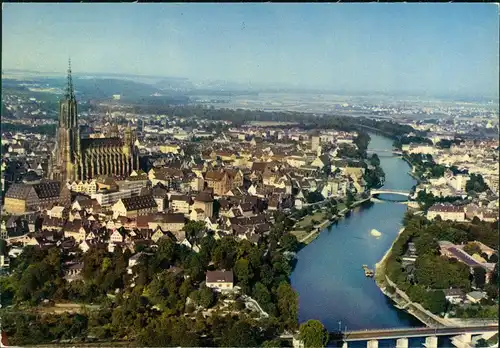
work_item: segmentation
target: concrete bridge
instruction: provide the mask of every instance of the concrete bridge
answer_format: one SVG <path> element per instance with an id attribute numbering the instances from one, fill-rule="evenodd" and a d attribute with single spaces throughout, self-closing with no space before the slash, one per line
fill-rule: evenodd
<path id="1" fill-rule="evenodd" d="M 426 337 L 449 336 L 474 335 L 480 335 L 498 332 L 498 325 L 488 324 L 490 325 L 483 325 L 464 327 L 440 327 L 432 328 L 428 327 L 387 329 L 357 330 L 344 332 L 342 340 L 345 342 L 372 340 L 395 339 L 407 338 Z M 332 336 L 337 335 L 338 338 L 338 333 L 331 333 Z"/>
<path id="2" fill-rule="evenodd" d="M 367 151 L 366 152 L 370 154 L 374 153 L 379 154 L 389 154 L 401 156 L 403 155 L 403 151 L 384 149 L 367 149 Z M 379 156 L 380 158 L 380 155 Z"/>
<path id="3" fill-rule="evenodd" d="M 425 337 L 425 342 L 424 346 L 427 348 L 438 348 L 438 336 L 452 336 L 452 342 L 455 347 L 464 348 L 470 348 L 476 346 L 473 342 L 479 337 L 483 338 L 487 340 L 498 333 L 498 323 L 491 324 L 461 327 L 438 327 L 432 328 L 428 327 L 408 328 L 399 328 L 360 330 L 346 331 L 341 333 L 335 332 L 330 332 L 330 342 L 343 342 L 343 348 L 348 348 L 349 342 L 366 341 L 368 348 L 378 348 L 378 340 L 396 339 L 396 348 L 409 348 L 409 338 L 420 338 Z M 295 335 L 281 335 L 281 339 L 292 339 L 294 348 L 303 348 L 303 343 Z M 473 335 L 477 337 L 473 339 Z"/>
<path id="4" fill-rule="evenodd" d="M 376 195 L 383 194 L 392 194 L 406 196 L 408 199 L 411 193 L 406 191 L 400 190 L 382 189 L 376 189 L 370 191 L 370 194 L 372 197 Z"/>

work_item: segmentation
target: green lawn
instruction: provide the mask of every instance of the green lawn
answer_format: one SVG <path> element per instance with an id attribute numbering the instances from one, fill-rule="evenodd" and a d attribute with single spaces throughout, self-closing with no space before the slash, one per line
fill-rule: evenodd
<path id="1" fill-rule="evenodd" d="M 312 223 L 312 220 L 316 220 L 319 223 L 323 222 L 325 215 L 326 215 L 324 211 L 320 210 L 318 211 L 317 211 L 312 215 L 305 216 L 303 219 L 296 223 L 295 227 L 294 229 L 298 230 L 302 230 Z"/>
<path id="2" fill-rule="evenodd" d="M 338 213 L 339 212 L 340 212 L 346 208 L 346 205 L 344 203 L 341 203 L 337 204 Z"/>

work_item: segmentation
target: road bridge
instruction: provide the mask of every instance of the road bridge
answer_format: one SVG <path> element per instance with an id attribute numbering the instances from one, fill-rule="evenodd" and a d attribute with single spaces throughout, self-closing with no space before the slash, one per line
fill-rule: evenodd
<path id="1" fill-rule="evenodd" d="M 403 155 L 403 152 L 398 150 L 382 149 L 367 149 L 366 152 L 369 153 L 386 153 L 398 155 Z"/>
<path id="2" fill-rule="evenodd" d="M 472 342 L 472 336 L 490 337 L 498 332 L 498 322 L 496 323 L 489 323 L 484 325 L 453 327 L 437 327 L 433 328 L 429 327 L 395 328 L 379 329 L 356 330 L 341 332 L 337 331 L 329 333 L 329 340 L 331 343 L 336 342 L 343 342 L 343 348 L 349 347 L 349 342 L 367 341 L 367 347 L 378 348 L 378 340 L 397 340 L 397 348 L 408 348 L 409 344 L 408 340 L 411 338 L 425 338 L 426 342 L 425 346 L 428 348 L 437 348 L 438 336 L 451 336 L 457 347 L 470 347 Z M 295 348 L 303 347 L 303 343 L 299 340 L 297 335 L 288 333 L 280 336 L 281 339 L 292 340 L 293 346 Z"/>
<path id="3" fill-rule="evenodd" d="M 486 325 L 482 325 L 465 327 L 441 327 L 431 328 L 427 327 L 409 328 L 378 329 L 349 331 L 343 332 L 342 339 L 345 342 L 355 341 L 376 340 L 390 339 L 409 338 L 435 336 L 450 336 L 473 335 L 479 335 L 494 332 L 498 332 L 498 324 L 495 325 L 490 324 Z M 338 337 L 338 332 L 329 334 L 333 338 Z"/>
<path id="4" fill-rule="evenodd" d="M 409 198 L 410 194 L 410 192 L 401 190 L 382 189 L 381 189 L 370 190 L 370 195 L 373 196 L 381 194 L 392 194 L 405 196 Z"/>

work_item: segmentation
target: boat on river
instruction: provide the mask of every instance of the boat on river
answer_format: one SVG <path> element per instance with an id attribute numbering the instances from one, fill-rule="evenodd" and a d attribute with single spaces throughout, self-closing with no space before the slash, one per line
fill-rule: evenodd
<path id="1" fill-rule="evenodd" d="M 370 269 L 367 265 L 363 265 L 362 267 L 365 273 L 365 276 L 368 277 L 373 277 L 374 275 L 374 270 Z"/>
<path id="2" fill-rule="evenodd" d="M 381 232 L 375 229 L 372 229 L 370 233 L 370 234 L 375 237 L 379 237 L 383 234 Z"/>

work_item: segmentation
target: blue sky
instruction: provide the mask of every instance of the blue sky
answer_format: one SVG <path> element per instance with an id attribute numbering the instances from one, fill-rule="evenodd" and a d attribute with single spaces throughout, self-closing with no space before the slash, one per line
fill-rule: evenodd
<path id="1" fill-rule="evenodd" d="M 2 49 L 2 69 L 25 69 L 54 72 L 66 70 L 68 55 L 73 59 L 73 71 L 83 73 L 99 72 L 186 77 L 195 80 L 213 79 L 255 84 L 265 84 L 349 91 L 405 92 L 410 91 L 444 94 L 498 96 L 499 8 L 493 4 L 456 4 L 448 3 L 382 4 L 378 3 L 360 4 L 236 4 L 126 4 L 63 4 L 5 3 L 3 12 Z"/>

